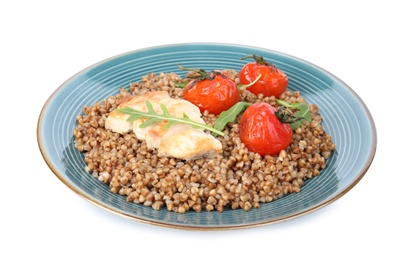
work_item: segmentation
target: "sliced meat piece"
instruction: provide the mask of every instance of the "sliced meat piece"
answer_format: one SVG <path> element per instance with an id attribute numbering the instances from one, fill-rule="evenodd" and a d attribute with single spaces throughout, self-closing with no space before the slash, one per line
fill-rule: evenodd
<path id="1" fill-rule="evenodd" d="M 148 119 L 143 118 L 135 120 L 132 122 L 127 122 L 128 115 L 114 111 L 112 111 L 105 122 L 106 128 L 122 134 L 133 131 L 139 140 L 145 140 L 148 148 L 153 149 L 159 149 L 159 156 L 169 156 L 181 159 L 189 160 L 202 157 L 212 158 L 223 151 L 221 142 L 209 134 L 200 129 L 196 129 L 187 124 L 176 124 L 166 129 L 167 121 L 161 121 L 140 129 L 140 125 Z M 192 120 L 201 123 L 206 124 L 202 118 L 199 108 L 190 102 L 182 99 L 173 99 L 164 91 L 157 92 L 148 92 L 140 96 L 134 96 L 131 99 L 121 103 L 119 107 L 123 108 L 127 106 L 140 111 L 147 112 L 148 110 L 145 101 L 150 101 L 155 111 L 159 114 L 163 112 L 159 104 L 164 104 L 171 115 L 175 117 L 183 117 L 184 113 Z"/>
<path id="2" fill-rule="evenodd" d="M 148 110 L 145 103 L 146 100 L 150 101 L 154 106 L 156 108 L 160 110 L 159 105 L 163 99 L 170 99 L 170 97 L 166 91 L 158 91 L 154 92 L 147 92 L 143 95 L 135 96 L 128 98 L 117 107 L 122 108 L 128 107 L 127 106 L 137 110 L 147 112 Z M 115 110 L 109 113 L 108 117 L 105 122 L 105 128 L 121 134 L 127 133 L 132 130 L 132 122 L 126 121 L 129 115 L 118 112 Z M 158 108 L 156 107 L 158 103 Z"/>
<path id="3" fill-rule="evenodd" d="M 162 139 L 158 152 L 159 156 L 171 156 L 177 158 L 188 160 L 195 159 L 202 157 L 210 158 L 214 158 L 217 154 L 222 153 L 222 145 L 220 141 L 212 136 L 206 133 L 199 129 L 195 129 L 191 127 L 185 130 L 182 130 L 175 133 L 166 138 Z"/>

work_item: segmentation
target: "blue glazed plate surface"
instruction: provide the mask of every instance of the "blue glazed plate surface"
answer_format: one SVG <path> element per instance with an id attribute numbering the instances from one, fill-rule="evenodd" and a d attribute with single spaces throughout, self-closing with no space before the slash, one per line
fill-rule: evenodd
<path id="1" fill-rule="evenodd" d="M 114 213 L 142 222 L 167 227 L 187 229 L 210 230 L 246 228 L 284 221 L 312 212 L 338 199 L 354 187 L 367 171 L 374 157 L 377 143 L 376 129 L 372 116 L 363 102 L 351 88 L 332 74 L 310 63 L 292 56 L 270 50 L 242 45 L 202 43 L 189 43 L 154 47 L 135 51 L 113 57 L 93 65 L 73 76 L 59 87 L 48 99 L 41 112 L 38 123 L 37 136 L 39 147 L 45 161 L 56 176 L 71 189 L 87 200 Z M 289 78 L 289 90 L 300 91 L 307 101 L 318 105 L 323 120 L 323 127 L 332 137 L 337 149 L 328 160 L 327 167 L 319 176 L 307 181 L 299 193 L 291 194 L 270 203 L 262 204 L 261 208 L 248 211 L 240 210 L 226 210 L 222 212 L 190 212 L 179 214 L 162 209 L 157 211 L 145 206 L 126 202 L 125 197 L 111 193 L 108 187 L 84 171 L 83 155 L 73 147 L 73 130 L 76 125 L 76 116 L 81 114 L 83 105 L 89 106 L 119 92 L 119 87 L 128 87 L 130 83 L 138 81 L 147 73 L 174 72 L 182 76 L 186 73 L 179 70 L 177 64 L 191 68 L 202 68 L 206 70 L 219 69 L 232 69 L 239 70 L 247 62 L 239 59 L 249 54 L 256 54 L 264 57 L 285 72 Z"/>

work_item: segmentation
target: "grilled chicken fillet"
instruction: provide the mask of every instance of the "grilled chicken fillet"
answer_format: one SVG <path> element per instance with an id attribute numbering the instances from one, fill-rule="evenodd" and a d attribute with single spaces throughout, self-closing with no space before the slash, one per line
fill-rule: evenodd
<path id="1" fill-rule="evenodd" d="M 168 156 L 188 160 L 196 159 L 202 157 L 212 158 L 223 151 L 221 142 L 209 134 L 200 129 L 196 129 L 187 124 L 176 124 L 166 129 L 164 128 L 168 121 L 162 121 L 154 123 L 144 128 L 140 128 L 140 125 L 148 119 L 143 118 L 135 120 L 131 123 L 126 121 L 129 116 L 114 110 L 109 115 L 105 122 L 105 127 L 115 132 L 123 134 L 133 131 L 136 136 L 139 140 L 146 141 L 147 147 L 151 149 L 158 149 L 159 156 Z M 144 112 L 148 111 L 146 104 L 147 99 L 151 103 L 154 109 L 157 113 L 161 114 L 162 110 L 159 104 L 164 104 L 171 115 L 175 117 L 183 117 L 184 112 L 191 120 L 204 124 L 199 108 L 190 102 L 182 99 L 175 99 L 170 97 L 166 91 L 157 91 L 155 92 L 147 92 L 143 95 L 138 96 L 134 96 L 126 100 L 119 105 L 120 108 L 130 107 L 136 110 Z"/>

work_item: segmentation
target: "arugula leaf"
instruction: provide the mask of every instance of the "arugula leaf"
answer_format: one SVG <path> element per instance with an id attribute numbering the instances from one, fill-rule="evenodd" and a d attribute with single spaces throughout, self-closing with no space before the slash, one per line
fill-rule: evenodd
<path id="1" fill-rule="evenodd" d="M 184 81 L 180 83 L 176 83 L 175 86 L 175 87 L 180 88 L 185 88 L 187 86 L 189 82 L 188 81 Z"/>
<path id="2" fill-rule="evenodd" d="M 238 102 L 229 109 L 220 113 L 219 117 L 217 119 L 214 124 L 214 128 L 219 131 L 222 131 L 227 124 L 227 123 L 232 122 L 236 119 L 237 116 L 249 106 L 252 104 L 245 102 Z"/>
<path id="3" fill-rule="evenodd" d="M 197 129 L 203 129 L 208 130 L 217 135 L 222 135 L 223 137 L 224 133 L 216 129 L 205 124 L 199 123 L 192 120 L 184 113 L 182 118 L 172 116 L 169 112 L 165 105 L 161 103 L 160 106 L 163 112 L 162 114 L 158 114 L 154 109 L 151 103 L 147 99 L 146 104 L 149 112 L 144 112 L 136 110 L 130 107 L 120 108 L 116 109 L 118 112 L 130 115 L 127 121 L 133 121 L 137 119 L 146 118 L 147 120 L 138 127 L 143 128 L 147 127 L 152 124 L 164 120 L 169 122 L 165 127 L 165 130 L 175 124 L 182 123 L 187 124 Z"/>
<path id="4" fill-rule="evenodd" d="M 236 86 L 240 89 L 244 89 L 249 87 L 253 85 L 258 82 L 262 75 L 260 73 L 257 78 L 253 81 L 250 83 L 245 85 L 241 84 L 239 84 Z"/>
<path id="5" fill-rule="evenodd" d="M 276 101 L 281 105 L 288 108 L 294 108 L 292 109 L 298 110 L 293 116 L 297 118 L 302 118 L 301 120 L 297 121 L 294 122 L 290 124 L 292 129 L 293 130 L 297 129 L 301 125 L 304 120 L 306 120 L 310 123 L 312 121 L 310 113 L 310 109 L 307 103 L 291 103 L 283 100 L 277 99 Z"/>
<path id="6" fill-rule="evenodd" d="M 300 118 L 304 118 L 291 124 L 292 131 L 298 128 L 302 124 L 303 120 L 308 120 L 306 121 L 311 122 L 310 111 L 309 107 L 308 105 L 304 103 L 300 103 L 300 104 L 296 106 L 298 110 L 294 115 L 294 116 Z"/>

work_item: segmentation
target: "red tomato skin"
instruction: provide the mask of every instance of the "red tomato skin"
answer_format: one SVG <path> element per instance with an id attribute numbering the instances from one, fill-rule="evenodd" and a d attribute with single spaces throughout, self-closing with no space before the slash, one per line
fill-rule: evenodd
<path id="1" fill-rule="evenodd" d="M 259 102 L 248 107 L 243 114 L 239 123 L 240 137 L 248 150 L 259 154 L 263 156 L 268 155 L 277 155 L 282 150 L 286 149 L 291 143 L 293 136 L 293 132 L 289 124 L 282 123 L 275 115 L 276 109 L 267 103 Z"/>
<path id="2" fill-rule="evenodd" d="M 256 62 L 248 63 L 249 64 L 244 65 L 239 74 L 240 79 L 240 83 L 246 85 L 252 82 L 260 75 L 262 75 L 258 82 L 247 88 L 248 90 L 256 95 L 262 93 L 265 97 L 270 96 L 280 97 L 280 95 L 286 91 L 288 83 L 288 78 L 285 73 L 281 70 L 277 68 L 267 65 L 261 65 Z"/>
<path id="3" fill-rule="evenodd" d="M 197 82 L 192 86 L 194 81 L 190 81 L 184 89 L 184 98 L 199 107 L 202 114 L 206 109 L 211 114 L 219 115 L 223 111 L 227 110 L 235 104 L 240 101 L 240 93 L 235 82 L 231 79 L 217 74 L 213 80 L 207 79 L 201 80 Z"/>

